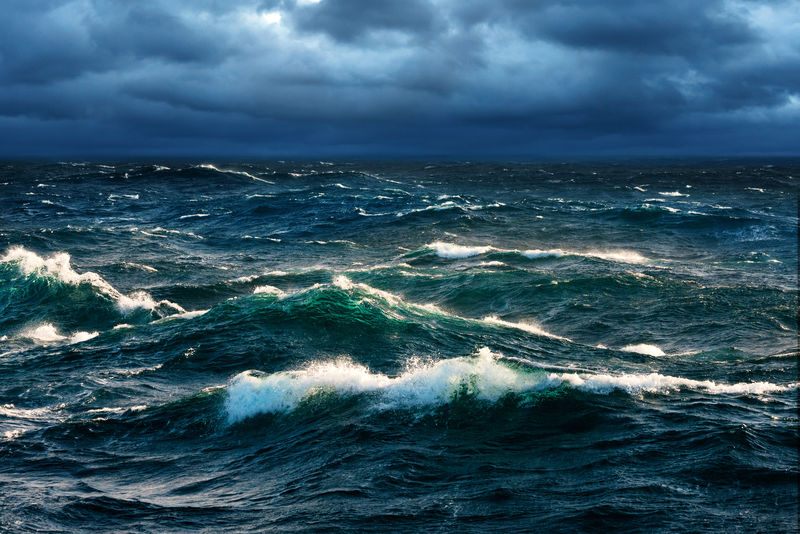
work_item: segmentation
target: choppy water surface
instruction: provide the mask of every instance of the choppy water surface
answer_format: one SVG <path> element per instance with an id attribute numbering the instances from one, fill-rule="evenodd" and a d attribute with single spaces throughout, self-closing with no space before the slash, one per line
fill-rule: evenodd
<path id="1" fill-rule="evenodd" d="M 268 164 L 5 164 L 0 172 L 0 525 L 6 531 L 357 530 L 533 530 L 790 531 L 798 529 L 797 167 L 790 164 L 604 165 L 281 163 Z"/>

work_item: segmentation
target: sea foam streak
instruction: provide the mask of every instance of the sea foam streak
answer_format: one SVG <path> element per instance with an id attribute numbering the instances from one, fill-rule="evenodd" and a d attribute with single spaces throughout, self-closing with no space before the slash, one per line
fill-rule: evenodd
<path id="1" fill-rule="evenodd" d="M 503 320 L 496 316 L 492 315 L 481 319 L 486 323 L 503 326 L 509 328 L 513 328 L 537 335 L 565 341 L 572 342 L 572 340 L 568 338 L 556 335 L 546 331 L 537 324 L 528 321 L 512 322 Z"/>
<path id="2" fill-rule="evenodd" d="M 628 250 L 613 250 L 599 251 L 595 250 L 585 251 L 575 251 L 560 249 L 537 249 L 523 250 L 498 248 L 490 245 L 480 246 L 467 246 L 438 241 L 427 244 L 425 248 L 432 250 L 439 257 L 449 259 L 461 259 L 493 252 L 509 254 L 519 254 L 529 259 L 552 258 L 559 258 L 565 256 L 576 256 L 623 263 L 642 264 L 648 263 L 650 260 L 637 252 Z"/>
<path id="3" fill-rule="evenodd" d="M 247 177 L 254 180 L 270 184 L 276 183 L 253 175 L 245 171 L 241 171 L 226 169 L 221 169 L 211 164 L 201 164 L 197 167 L 201 168 L 215 171 L 224 174 L 235 174 Z"/>
<path id="4" fill-rule="evenodd" d="M 226 409 L 228 422 L 235 423 L 259 414 L 293 411 L 305 398 L 320 393 L 334 393 L 340 395 L 368 394 L 374 397 L 376 409 L 390 409 L 441 406 L 461 394 L 483 401 L 494 402 L 506 395 L 550 390 L 562 387 L 598 394 L 607 394 L 619 389 L 630 394 L 649 393 L 667 394 L 684 388 L 713 394 L 762 395 L 796 388 L 797 384 L 785 386 L 764 382 L 725 384 L 657 374 L 605 374 L 544 372 L 540 370 L 528 371 L 511 367 L 502 361 L 502 355 L 493 353 L 485 346 L 474 356 L 453 358 L 431 363 L 410 361 L 406 372 L 394 377 L 372 372 L 366 367 L 346 359 L 312 363 L 301 369 L 261 375 L 248 371 L 236 375 L 227 387 Z"/>
<path id="5" fill-rule="evenodd" d="M 50 277 L 66 284 L 74 285 L 89 284 L 108 297 L 115 301 L 119 310 L 125 314 L 139 308 L 153 310 L 158 307 L 164 307 L 180 313 L 186 313 L 184 309 L 178 305 L 166 300 L 156 302 L 150 295 L 143 291 L 136 291 L 128 295 L 124 295 L 96 273 L 90 271 L 80 274 L 73 270 L 70 263 L 71 258 L 69 254 L 64 252 L 59 252 L 48 258 L 44 258 L 29 250 L 17 246 L 9 249 L 5 256 L 0 259 L 0 263 L 15 263 L 23 274 L 27 276 L 34 275 Z"/>

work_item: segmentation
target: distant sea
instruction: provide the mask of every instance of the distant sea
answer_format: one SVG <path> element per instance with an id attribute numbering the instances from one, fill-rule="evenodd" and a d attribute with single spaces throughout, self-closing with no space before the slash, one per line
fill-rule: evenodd
<path id="1" fill-rule="evenodd" d="M 0 529 L 4 532 L 232 532 L 265 530 L 335 532 L 518 532 L 523 531 L 796 532 L 798 528 L 798 163 L 753 161 L 595 164 L 270 162 L 255 164 L 194 162 L 10 163 L 0 164 Z"/>

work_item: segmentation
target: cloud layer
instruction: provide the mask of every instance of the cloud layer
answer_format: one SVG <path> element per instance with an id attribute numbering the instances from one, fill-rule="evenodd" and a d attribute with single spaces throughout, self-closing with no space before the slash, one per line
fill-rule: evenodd
<path id="1" fill-rule="evenodd" d="M 235 155 L 254 157 L 336 155 L 492 157 L 576 154 L 797 154 L 800 131 L 800 11 L 795 0 L 655 0 L 647 3 L 618 0 L 414 0 L 391 2 L 384 0 L 156 0 L 144 3 L 115 0 L 7 0 L 0 24 L 0 146 L 2 155 Z"/>

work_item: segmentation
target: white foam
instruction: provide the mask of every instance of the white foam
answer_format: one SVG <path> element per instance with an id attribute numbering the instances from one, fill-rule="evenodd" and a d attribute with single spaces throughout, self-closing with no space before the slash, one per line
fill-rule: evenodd
<path id="1" fill-rule="evenodd" d="M 352 290 L 356 285 L 347 277 L 343 275 L 335 275 L 332 281 L 333 285 L 341 289 L 346 290 Z"/>
<path id="2" fill-rule="evenodd" d="M 0 406 L 0 415 L 11 418 L 20 419 L 25 419 L 37 421 L 44 421 L 56 410 L 62 409 L 66 405 L 60 404 L 56 406 L 35 408 L 18 408 L 13 404 L 4 404 Z"/>
<path id="3" fill-rule="evenodd" d="M 94 414 L 122 414 L 128 412 L 137 412 L 142 411 L 148 408 L 148 405 L 136 405 L 128 407 L 112 407 L 92 409 L 88 410 L 87 413 Z"/>
<path id="4" fill-rule="evenodd" d="M 439 204 L 435 204 L 421 208 L 413 209 L 396 213 L 396 217 L 402 217 L 407 215 L 429 211 L 440 211 L 452 209 L 464 209 L 463 207 L 455 202 L 449 200 Z"/>
<path id="5" fill-rule="evenodd" d="M 145 264 L 141 264 L 132 262 L 122 262 L 122 265 L 133 268 L 138 269 L 149 272 L 157 272 L 158 270 L 151 266 Z"/>
<path id="6" fill-rule="evenodd" d="M 258 414 L 286 412 L 293 410 L 305 400 L 316 394 L 333 393 L 339 395 L 371 395 L 376 409 L 434 407 L 448 403 L 458 394 L 467 394 L 479 400 L 494 402 L 510 393 L 524 393 L 567 387 L 597 394 L 607 394 L 618 389 L 633 395 L 646 392 L 666 394 L 682 389 L 691 389 L 716 394 L 745 394 L 758 396 L 796 388 L 797 384 L 784 386 L 763 382 L 727 384 L 668 376 L 656 373 L 611 375 L 576 372 L 551 372 L 518 370 L 502 362 L 502 356 L 483 347 L 476 355 L 429 362 L 412 359 L 408 363 L 406 371 L 395 377 L 373 372 L 364 366 L 345 358 L 324 362 L 313 362 L 300 369 L 261 375 L 248 371 L 236 375 L 227 386 L 226 409 L 229 423 L 236 423 Z"/>
<path id="7" fill-rule="evenodd" d="M 444 258 L 465 258 L 480 255 L 495 249 L 491 246 L 466 246 L 443 242 L 438 241 L 425 245 L 425 247 L 434 251 L 437 256 Z"/>
<path id="8" fill-rule="evenodd" d="M 273 286 L 267 285 L 259 286 L 254 287 L 253 294 L 267 294 L 274 295 L 279 297 L 283 297 L 286 295 L 285 291 Z"/>
<path id="9" fill-rule="evenodd" d="M 588 257 L 592 257 L 609 261 L 619 262 L 623 263 L 640 264 L 648 263 L 650 260 L 637 252 L 626 250 L 613 250 L 609 251 L 592 251 L 574 254 Z"/>
<path id="10" fill-rule="evenodd" d="M 207 213 L 194 213 L 196 214 L 191 214 L 185 215 L 178 217 L 179 220 L 183 220 L 193 218 L 203 218 L 208 217 L 211 215 Z"/>
<path id="11" fill-rule="evenodd" d="M 522 251 L 514 249 L 502 249 L 490 245 L 482 246 L 467 246 L 438 241 L 425 245 L 425 248 L 431 249 L 439 257 L 451 259 L 460 259 L 480 255 L 492 251 L 502 253 L 519 254 L 530 259 L 551 258 L 559 258 L 565 256 L 576 256 L 601 259 L 615 262 L 639 264 L 648 263 L 649 259 L 637 252 L 628 250 L 598 250 L 578 251 L 566 250 L 558 248 L 552 249 L 531 249 Z"/>
<path id="12" fill-rule="evenodd" d="M 62 335 L 58 331 L 51 323 L 46 323 L 39 326 L 27 329 L 19 333 L 18 337 L 28 339 L 40 344 L 45 344 L 66 341 L 71 344 L 83 342 L 98 336 L 99 332 L 92 332 L 78 331 L 69 336 Z"/>
<path id="13" fill-rule="evenodd" d="M 797 388 L 799 384 L 791 384 L 785 386 L 764 382 L 724 384 L 708 380 L 702 381 L 653 373 L 647 374 L 623 374 L 615 376 L 606 374 L 586 375 L 572 373 L 552 374 L 552 378 L 557 379 L 570 386 L 593 393 L 606 394 L 616 390 L 621 390 L 633 394 L 644 393 L 661 393 L 666 394 L 683 389 L 702 391 L 714 394 L 732 394 L 763 395 Z"/>
<path id="14" fill-rule="evenodd" d="M 90 271 L 80 274 L 73 270 L 70 263 L 71 259 L 70 254 L 61 251 L 48 258 L 44 258 L 22 247 L 13 247 L 0 259 L 0 263 L 15 262 L 25 275 L 37 274 L 51 277 L 65 283 L 72 285 L 90 284 L 100 292 L 114 300 L 119 310 L 124 313 L 129 313 L 137 309 L 145 309 L 152 310 L 158 306 L 163 306 L 182 312 L 186 311 L 178 305 L 166 300 L 155 302 L 150 295 L 143 291 L 136 291 L 127 296 L 120 292 L 96 273 Z"/>
<path id="15" fill-rule="evenodd" d="M 689 194 L 678 192 L 680 191 L 675 191 L 671 192 L 659 192 L 658 194 L 663 196 L 676 197 L 686 197 L 690 196 Z"/>
<path id="16" fill-rule="evenodd" d="M 489 208 L 503 207 L 507 205 L 501 202 L 494 202 L 489 204 L 483 205 L 472 205 L 466 206 L 465 205 L 466 209 L 474 211 Z"/>
<path id="17" fill-rule="evenodd" d="M 84 342 L 98 336 L 99 334 L 97 331 L 91 332 L 80 331 L 75 333 L 70 336 L 70 343 L 77 343 Z"/>
<path id="18" fill-rule="evenodd" d="M 535 259 L 549 257 L 576 256 L 590 258 L 594 258 L 622 263 L 641 264 L 648 263 L 650 260 L 637 252 L 628 250 L 609 250 L 605 251 L 593 250 L 580 252 L 560 249 L 555 249 L 543 250 L 535 249 L 521 252 L 522 255 L 530 259 Z"/>
<path id="19" fill-rule="evenodd" d="M 242 175 L 252 179 L 258 181 L 270 184 L 274 184 L 274 182 L 263 179 L 264 178 L 257 177 L 245 171 L 241 171 L 226 169 L 221 169 L 211 164 L 202 164 L 198 166 L 198 167 L 215 171 L 221 173 Z"/>
<path id="20" fill-rule="evenodd" d="M 534 322 L 524 321 L 517 322 L 505 321 L 494 315 L 490 315 L 482 319 L 482 321 L 490 324 L 504 326 L 504 327 L 517 329 L 537 335 L 565 341 L 572 342 L 571 339 L 553 334 L 545 330 L 540 326 Z"/>
<path id="21" fill-rule="evenodd" d="M 199 310 L 196 310 L 179 313 L 168 316 L 167 318 L 172 319 L 184 319 L 186 320 L 195 318 L 203 315 L 209 311 L 209 309 L 203 309 Z"/>
<path id="22" fill-rule="evenodd" d="M 331 283 L 335 286 L 346 291 L 360 290 L 370 296 L 363 299 L 369 301 L 377 305 L 378 303 L 368 297 L 378 297 L 393 307 L 403 305 L 408 308 L 415 309 L 422 309 L 428 312 L 442 312 L 435 305 L 429 304 L 417 304 L 404 301 L 401 297 L 390 292 L 378 289 L 363 283 L 354 283 L 347 277 L 343 275 L 335 275 Z M 392 317 L 399 317 L 396 313 L 391 310 L 384 309 L 383 312 Z"/>
<path id="23" fill-rule="evenodd" d="M 523 251 L 521 254 L 526 257 L 530 259 L 535 259 L 549 257 L 554 257 L 556 258 L 564 256 L 566 253 L 564 250 L 558 249 L 543 250 L 537 249 Z"/>
<path id="24" fill-rule="evenodd" d="M 66 253 L 57 253 L 46 259 L 41 257 L 35 253 L 27 250 L 22 247 L 13 247 L 0 259 L 0 263 L 17 262 L 21 271 L 28 276 L 38 271 L 43 272 L 63 282 L 75 285 L 83 283 L 89 283 L 98 287 L 111 288 L 97 273 L 89 272 L 79 274 L 70 267 L 70 255 Z"/>
<path id="25" fill-rule="evenodd" d="M 159 234 L 164 234 L 183 235 L 194 238 L 199 239 L 204 239 L 204 237 L 200 235 L 196 234 L 192 232 L 169 229 L 167 229 L 160 227 L 156 227 L 149 232 L 142 230 L 140 231 L 142 234 L 154 237 L 167 237 Z"/>
<path id="26" fill-rule="evenodd" d="M 159 307 L 167 308 L 178 313 L 184 313 L 187 311 L 177 304 L 167 300 L 156 301 L 147 293 L 143 291 L 136 291 L 128 295 L 119 294 L 117 297 L 117 307 L 124 313 L 130 313 L 138 309 L 153 310 Z"/>
<path id="27" fill-rule="evenodd" d="M 20 337 L 22 337 L 41 342 L 51 342 L 64 340 L 66 337 L 58 333 L 55 327 L 51 324 L 45 324 L 40 326 L 28 329 L 20 333 Z"/>
<path id="28" fill-rule="evenodd" d="M 633 344 L 622 347 L 621 351 L 637 353 L 657 357 L 664 356 L 666 355 L 661 348 L 655 345 L 647 344 Z"/>

